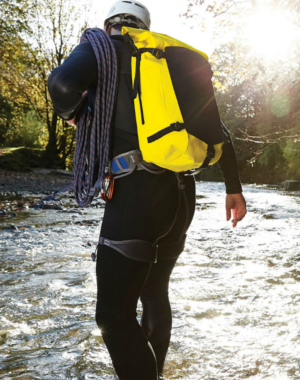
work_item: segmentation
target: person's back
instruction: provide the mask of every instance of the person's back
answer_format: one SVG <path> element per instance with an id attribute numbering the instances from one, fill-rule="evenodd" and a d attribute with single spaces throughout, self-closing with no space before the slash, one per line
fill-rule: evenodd
<path id="1" fill-rule="evenodd" d="M 172 325 L 172 317 L 168 294 L 169 279 L 178 257 L 183 250 L 188 228 L 192 220 L 195 208 L 195 186 L 193 177 L 180 175 L 167 170 L 156 173 L 140 169 L 115 181 L 114 193 L 111 201 L 106 204 L 97 253 L 96 273 L 98 291 L 97 295 L 96 320 L 112 359 L 116 371 L 120 380 L 153 380 L 162 379 L 163 367 L 169 344 Z M 110 36 L 117 54 L 119 73 L 118 90 L 112 127 L 112 163 L 115 156 L 119 157 L 130 152 L 139 152 L 137 129 L 133 100 L 131 95 L 132 85 L 131 55 L 123 39 L 121 31 L 123 25 L 148 30 L 150 26 L 150 15 L 146 7 L 136 1 L 118 1 L 111 9 L 105 22 L 105 29 Z M 88 91 L 89 102 L 94 106 L 97 87 L 97 60 L 88 41 L 76 47 L 64 64 L 54 70 L 49 78 L 49 89 L 56 112 L 71 124 L 76 124 L 76 113 L 80 104 L 82 94 Z M 224 143 L 223 154 L 220 163 L 225 179 L 227 191 L 227 217 L 229 221 L 232 209 L 235 217 L 233 225 L 243 218 L 246 211 L 241 189 L 233 147 L 230 138 Z M 137 301 L 140 297 L 143 307 L 143 313 L 140 326 L 136 318 Z M 144 245 L 140 242 L 148 242 L 149 246 Z M 66 80 L 70 82 L 62 84 Z"/>

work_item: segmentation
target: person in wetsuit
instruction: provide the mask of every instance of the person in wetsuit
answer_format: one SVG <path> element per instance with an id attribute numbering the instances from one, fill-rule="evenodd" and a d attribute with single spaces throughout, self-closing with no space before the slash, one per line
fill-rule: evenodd
<path id="1" fill-rule="evenodd" d="M 96 320 L 112 359 L 115 370 L 120 380 L 152 380 L 163 379 L 163 367 L 170 340 L 172 324 L 172 317 L 168 294 L 168 289 L 170 277 L 179 255 L 183 250 L 187 230 L 193 218 L 195 207 L 195 185 L 193 176 L 182 176 L 184 200 L 178 209 L 179 197 L 178 182 L 174 173 L 170 171 L 157 175 L 144 170 L 140 170 L 117 180 L 112 200 L 106 204 L 100 235 L 108 239 L 119 241 L 134 239 L 152 242 L 161 237 L 156 264 L 143 259 L 143 251 L 139 256 L 121 253 L 104 244 L 98 247 L 96 268 L 97 286 Z M 105 22 L 105 29 L 110 36 L 117 54 L 119 73 L 118 91 L 112 128 L 113 132 L 112 157 L 138 148 L 137 130 L 133 100 L 131 96 L 131 56 L 121 34 L 122 25 L 148 30 L 150 26 L 150 15 L 146 7 L 135 1 L 119 1 L 113 5 Z M 70 124 L 76 124 L 76 113 L 86 95 L 90 104 L 95 104 L 97 77 L 97 63 L 95 55 L 89 42 L 84 42 L 76 47 L 62 65 L 53 70 L 48 80 L 48 87 L 56 112 Z M 224 131 L 227 137 L 223 147 L 223 154 L 219 162 L 226 185 L 226 205 L 227 221 L 233 216 L 232 222 L 234 228 L 246 213 L 246 206 L 239 177 L 234 150 L 228 131 Z M 143 308 L 140 324 L 138 323 L 136 309 L 140 298 Z"/>

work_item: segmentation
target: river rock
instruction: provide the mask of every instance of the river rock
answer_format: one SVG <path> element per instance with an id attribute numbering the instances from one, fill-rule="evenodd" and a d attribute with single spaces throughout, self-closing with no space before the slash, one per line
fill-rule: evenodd
<path id="1" fill-rule="evenodd" d="M 80 221 L 76 221 L 75 224 L 78 225 L 82 225 L 80 226 L 86 225 L 91 226 L 95 225 L 93 226 L 97 226 L 99 225 L 99 221 L 95 220 L 82 220 Z"/>
<path id="2" fill-rule="evenodd" d="M 81 210 L 75 209 L 72 209 L 68 210 L 62 210 L 57 212 L 60 213 L 73 213 L 81 215 L 83 215 L 83 212 Z"/>
<path id="3" fill-rule="evenodd" d="M 43 205 L 42 209 L 46 209 L 59 210 L 63 210 L 62 206 L 57 205 L 53 205 L 43 204 L 42 207 Z"/>
<path id="4" fill-rule="evenodd" d="M 14 213 L 9 213 L 8 212 L 7 217 L 15 217 L 18 216 Z"/>
<path id="5" fill-rule="evenodd" d="M 300 181 L 294 180 L 287 180 L 282 183 L 285 191 L 295 191 L 300 190 Z"/>
<path id="6" fill-rule="evenodd" d="M 60 198 L 56 197 L 56 193 L 52 195 L 50 195 L 44 199 L 42 200 L 45 201 L 60 201 Z"/>
<path id="7" fill-rule="evenodd" d="M 5 227 L 4 226 L 3 231 L 18 231 L 18 229 L 15 225 L 11 225 L 9 227 Z"/>
<path id="8" fill-rule="evenodd" d="M 21 230 L 29 229 L 33 229 L 36 227 L 34 226 L 29 226 L 25 225 L 27 226 L 19 226 L 18 229 Z"/>
<path id="9" fill-rule="evenodd" d="M 33 205 L 33 209 L 36 210 L 44 209 L 43 208 L 44 205 L 42 204 L 36 204 L 38 205 Z"/>
<path id="10" fill-rule="evenodd" d="M 51 204 L 35 204 L 34 206 L 33 204 L 33 209 L 36 210 L 43 210 L 41 209 L 48 210 L 63 210 L 63 207 L 59 205 Z"/>

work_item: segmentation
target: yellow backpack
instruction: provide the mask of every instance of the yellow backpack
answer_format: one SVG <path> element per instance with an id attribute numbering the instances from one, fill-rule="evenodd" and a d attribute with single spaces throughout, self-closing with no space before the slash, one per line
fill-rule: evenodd
<path id="1" fill-rule="evenodd" d="M 148 31 L 123 27 L 122 32 L 125 41 L 131 50 L 132 81 L 134 102 L 140 150 L 145 161 L 176 172 L 181 172 L 197 168 L 204 168 L 218 161 L 222 153 L 222 146 L 225 140 L 211 81 L 212 73 L 206 54 L 170 37 Z"/>

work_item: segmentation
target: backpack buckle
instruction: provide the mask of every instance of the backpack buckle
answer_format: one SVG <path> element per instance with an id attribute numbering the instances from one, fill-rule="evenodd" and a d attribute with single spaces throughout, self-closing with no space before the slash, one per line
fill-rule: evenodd
<path id="1" fill-rule="evenodd" d="M 213 159 L 215 156 L 215 151 L 214 146 L 209 144 L 207 150 L 207 156 L 209 159 Z"/>
<path id="2" fill-rule="evenodd" d="M 127 34 L 123 35 L 124 40 L 128 45 L 130 48 L 132 56 L 136 57 L 139 53 L 140 54 L 136 46 L 133 41 L 129 35 L 129 33 L 125 33 Z"/>
<path id="3" fill-rule="evenodd" d="M 136 46 L 133 42 L 132 40 L 130 43 L 132 50 L 132 56 L 135 57 L 140 54 Z"/>
<path id="4" fill-rule="evenodd" d="M 152 49 L 151 54 L 158 59 L 160 59 L 164 57 L 164 52 L 162 50 L 158 49 L 154 49 L 156 48 Z"/>
<path id="5" fill-rule="evenodd" d="M 182 123 L 177 122 L 172 124 L 171 123 L 171 127 L 172 131 L 180 131 L 184 128 Z"/>

